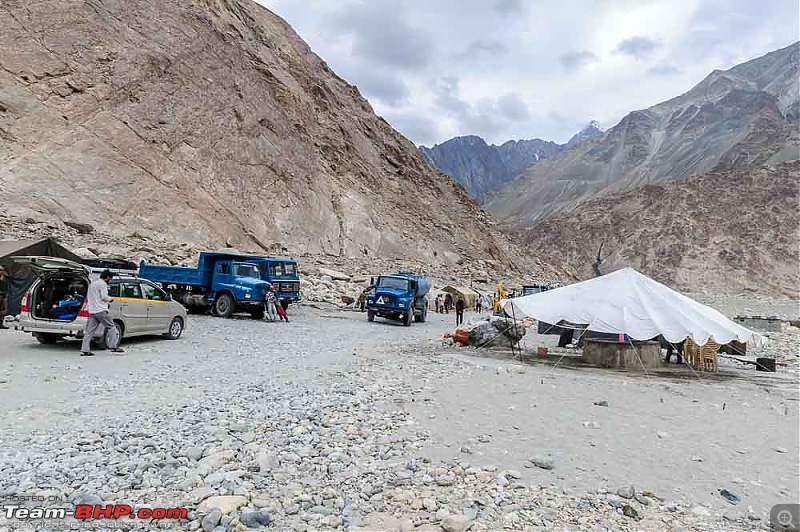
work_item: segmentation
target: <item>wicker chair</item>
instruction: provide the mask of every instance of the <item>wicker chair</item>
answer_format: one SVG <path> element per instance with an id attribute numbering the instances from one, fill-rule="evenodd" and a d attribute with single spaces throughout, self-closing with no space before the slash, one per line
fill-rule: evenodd
<path id="1" fill-rule="evenodd" d="M 721 346 L 710 337 L 704 345 L 698 346 L 691 338 L 687 338 L 685 345 L 684 354 L 686 363 L 690 365 L 698 371 L 718 371 L 718 353 Z"/>

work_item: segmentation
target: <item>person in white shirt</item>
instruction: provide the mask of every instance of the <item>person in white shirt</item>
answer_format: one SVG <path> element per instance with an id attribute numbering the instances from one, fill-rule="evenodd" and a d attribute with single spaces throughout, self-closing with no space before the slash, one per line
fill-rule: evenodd
<path id="1" fill-rule="evenodd" d="M 107 338 L 109 349 L 116 354 L 124 351 L 118 347 L 120 339 L 115 325 L 109 315 L 109 305 L 113 300 L 108 293 L 108 281 L 114 276 L 110 271 L 106 270 L 101 273 L 100 278 L 91 283 L 87 293 L 86 304 L 89 315 L 84 333 L 80 356 L 95 356 L 90 350 L 90 343 L 100 325 L 110 332 Z"/>

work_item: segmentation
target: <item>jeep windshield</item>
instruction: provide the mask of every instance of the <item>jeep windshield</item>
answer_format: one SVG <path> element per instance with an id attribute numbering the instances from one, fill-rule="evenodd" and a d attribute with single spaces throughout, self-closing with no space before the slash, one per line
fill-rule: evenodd
<path id="1" fill-rule="evenodd" d="M 379 277 L 378 288 L 387 288 L 400 290 L 404 291 L 408 291 L 408 280 L 400 278 L 392 277 Z"/>
<path id="2" fill-rule="evenodd" d="M 270 275 L 273 277 L 278 277 L 286 275 L 289 276 L 295 276 L 297 273 L 297 268 L 295 263 L 279 263 L 274 262 L 270 264 Z"/>
<path id="3" fill-rule="evenodd" d="M 260 273 L 258 269 L 255 265 L 247 264 L 235 264 L 235 275 L 239 277 L 244 277 L 249 278 L 260 279 Z"/>

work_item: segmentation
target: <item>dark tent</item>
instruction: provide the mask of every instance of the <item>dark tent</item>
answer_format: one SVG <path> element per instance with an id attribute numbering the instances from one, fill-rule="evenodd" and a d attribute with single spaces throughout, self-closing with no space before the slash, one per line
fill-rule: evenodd
<path id="1" fill-rule="evenodd" d="M 7 315 L 19 315 L 21 299 L 37 277 L 36 272 L 25 267 L 16 265 L 11 261 L 11 257 L 20 256 L 47 256 L 68 259 L 79 263 L 82 259 L 76 255 L 52 238 L 45 238 L 36 240 L 8 241 L 0 241 L 0 265 L 4 265 L 9 281 L 9 292 L 7 296 Z"/>

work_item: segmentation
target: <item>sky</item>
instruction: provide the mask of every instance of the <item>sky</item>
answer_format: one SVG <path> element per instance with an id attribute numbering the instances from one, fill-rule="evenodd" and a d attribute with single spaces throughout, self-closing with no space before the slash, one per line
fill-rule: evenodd
<path id="1" fill-rule="evenodd" d="M 630 111 L 646 108 L 687 91 L 715 69 L 725 69 L 793 43 L 800 38 L 800 3 L 794 0 L 299 0 L 256 0 L 289 22 L 310 47 L 339 75 L 358 87 L 379 115 L 416 144 L 430 146 L 456 136 L 477 135 L 496 145 L 510 139 L 537 138 L 564 143 L 591 120 L 598 120 L 603 130 L 613 126 Z"/>

